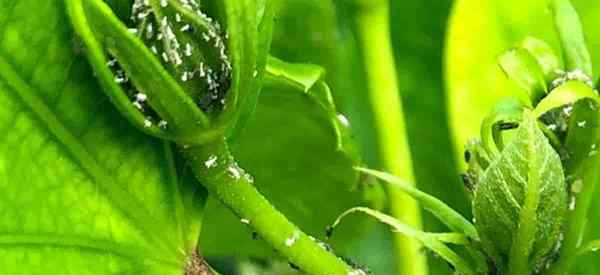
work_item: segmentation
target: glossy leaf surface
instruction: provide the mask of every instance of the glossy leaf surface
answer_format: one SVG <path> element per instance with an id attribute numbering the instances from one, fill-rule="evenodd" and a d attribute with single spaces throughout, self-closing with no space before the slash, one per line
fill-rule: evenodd
<path id="1" fill-rule="evenodd" d="M 0 145 L 0 265 L 5 274 L 46 274 L 59 272 L 63 274 L 181 274 L 188 256 L 194 249 L 200 224 L 204 194 L 175 167 L 170 146 L 141 134 L 125 121 L 103 94 L 86 60 L 81 54 L 84 50 L 74 37 L 62 1 L 20 1 L 2 0 L 0 18 L 0 126 L 3 130 Z"/>

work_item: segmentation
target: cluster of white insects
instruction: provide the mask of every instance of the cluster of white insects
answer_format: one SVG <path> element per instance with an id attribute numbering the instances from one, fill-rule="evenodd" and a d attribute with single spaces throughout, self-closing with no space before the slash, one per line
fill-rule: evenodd
<path id="1" fill-rule="evenodd" d="M 226 93 L 229 88 L 232 66 L 227 54 L 226 43 L 227 35 L 222 35 L 221 27 L 219 23 L 204 13 L 196 0 L 135 0 L 132 7 L 131 19 L 136 26 L 129 31 L 141 39 L 157 57 L 169 72 L 194 99 L 202 110 L 208 113 L 221 111 L 226 102 Z M 121 68 L 116 60 L 112 59 L 108 63 L 115 76 L 114 81 L 126 87 L 131 93 L 133 105 L 148 116 L 144 123 L 144 127 L 151 127 L 156 119 L 146 107 L 147 96 L 142 92 L 138 91 L 129 81 L 127 74 Z M 166 121 L 158 120 L 157 125 L 162 128 L 166 129 L 167 125 Z"/>
<path id="2" fill-rule="evenodd" d="M 552 89 L 553 89 L 563 84 L 568 81 L 572 80 L 576 80 L 582 82 L 591 87 L 594 87 L 593 79 L 580 69 L 574 69 L 576 70 L 566 72 L 561 70 L 557 70 L 555 73 L 559 76 L 551 83 Z"/>

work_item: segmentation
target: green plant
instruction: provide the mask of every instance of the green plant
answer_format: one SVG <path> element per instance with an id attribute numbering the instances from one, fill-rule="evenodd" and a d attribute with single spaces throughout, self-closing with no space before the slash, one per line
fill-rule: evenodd
<path id="1" fill-rule="evenodd" d="M 589 255 L 600 247 L 594 236 L 593 210 L 597 164 L 598 95 L 592 82 L 599 61 L 589 54 L 583 36 L 597 37 L 592 29 L 595 4 L 573 1 L 583 16 L 584 27 L 568 0 L 496 1 L 458 0 L 448 36 L 447 73 L 451 112 L 462 111 L 466 115 L 450 117 L 465 161 L 464 190 L 449 184 L 444 176 L 454 174 L 447 151 L 446 124 L 438 121 L 443 115 L 440 73 L 441 32 L 449 2 L 337 0 L 48 0 L 0 0 L 0 128 L 5 130 L 0 138 L 0 267 L 6 274 L 45 274 L 63 271 L 67 274 L 214 274 L 237 274 L 368 274 L 360 264 L 366 258 L 384 259 L 375 274 L 438 274 L 440 259 L 445 260 L 456 274 L 565 274 L 589 271 Z M 395 228 L 393 234 L 383 226 L 373 227 L 367 220 L 347 217 L 359 211 Z M 388 182 L 386 205 L 375 179 Z M 421 124 L 436 129 L 423 136 Z M 356 149 L 349 121 L 362 150 Z M 473 43 L 479 34 L 490 44 Z M 465 211 L 470 198 L 473 220 Z M 451 231 L 438 234 L 439 224 Z M 463 143 L 478 133 L 481 139 Z M 422 226 L 420 206 L 426 209 Z M 474 89 L 480 94 L 464 97 Z M 362 167 L 377 167 L 386 173 Z"/>
<path id="2" fill-rule="evenodd" d="M 389 182 L 415 198 L 451 229 L 452 233 L 429 233 L 414 229 L 385 214 L 362 207 L 347 210 L 334 224 L 335 228 L 349 213 L 362 212 L 374 217 L 422 243 L 426 247 L 446 260 L 458 274 L 568 274 L 576 257 L 591 251 L 598 241 L 592 241 L 587 245 L 581 243 L 591 201 L 595 188 L 598 161 L 596 147 L 599 98 L 592 80 L 592 62 L 585 42 L 581 24 L 575 10 L 568 0 L 551 0 L 551 9 L 562 50 L 563 62 L 544 41 L 530 37 L 498 57 L 498 63 L 508 78 L 519 87 L 513 95 L 500 101 L 483 120 L 480 131 L 481 141 L 470 141 L 464 155 L 469 168 L 463 179 L 471 194 L 474 219 L 472 224 L 442 202 L 415 189 L 402 180 L 388 174 L 364 169 L 359 170 Z M 465 255 L 454 252 L 447 244 L 467 246 Z"/>
<path id="3" fill-rule="evenodd" d="M 207 190 L 237 214 L 235 223 L 248 228 L 241 231 L 250 243 L 266 242 L 279 251 L 283 257 L 306 271 L 316 274 L 345 274 L 357 271 L 324 247 L 323 243 L 303 233 L 269 203 L 261 193 L 273 199 L 291 217 L 321 235 L 324 227 L 305 207 L 334 194 L 344 194 L 340 199 L 311 211 L 319 211 L 327 222 L 343 209 L 356 204 L 369 204 L 366 189 L 374 189 L 358 182 L 358 174 L 351 169 L 358 161 L 344 121 L 337 113 L 321 68 L 312 65 L 290 64 L 268 56 L 272 11 L 270 2 L 221 1 L 198 9 L 178 1 L 136 1 L 134 12 L 127 3 L 114 1 L 51 1 L 36 10 L 37 16 L 20 19 L 36 1 L 9 1 L 2 15 L 4 39 L 1 58 L 2 126 L 10 130 L 3 143 L 1 168 L 4 222 L 1 226 L 2 267 L 12 274 L 50 273 L 57 270 L 79 273 L 120 273 L 175 274 L 201 272 L 206 267 L 198 252 L 198 238 L 204 213 L 210 219 L 226 218 L 222 207 L 215 212 L 203 212 Z M 14 182 L 35 185 L 28 196 L 19 196 L 26 186 Z M 281 152 L 281 146 L 289 146 L 279 160 L 268 154 Z M 27 172 L 33 163 L 39 167 L 33 175 Z M 164 13 L 170 19 L 164 26 L 160 16 Z M 32 31 L 47 26 L 52 32 Z M 179 41 L 179 51 L 175 52 L 174 38 Z M 243 163 L 254 176 L 239 168 Z M 311 176 L 289 178 L 294 173 Z M 305 136 L 300 145 L 294 137 Z M 211 247 L 200 245 L 203 253 Z M 321 192 L 310 192 L 315 185 Z M 23 151 L 10 152 L 15 146 Z M 232 155 L 242 163 L 238 167 Z M 257 103 L 261 86 L 264 91 Z M 136 21 L 129 20 L 132 11 Z M 210 36 L 206 44 L 203 34 Z M 257 104 L 257 113 L 250 115 Z M 254 234 L 261 240 L 251 240 Z"/>

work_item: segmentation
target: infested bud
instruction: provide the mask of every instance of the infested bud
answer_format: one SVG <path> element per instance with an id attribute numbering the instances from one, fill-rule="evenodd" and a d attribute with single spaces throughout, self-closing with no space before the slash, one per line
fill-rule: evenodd
<path id="1" fill-rule="evenodd" d="M 133 3 L 131 19 L 135 23 L 135 27 L 131 29 L 158 58 L 161 63 L 178 82 L 187 94 L 191 96 L 204 112 L 209 114 L 221 111 L 226 100 L 225 96 L 230 86 L 232 66 L 228 56 L 226 42 L 227 36 L 221 28 L 221 24 L 203 12 L 200 6 L 196 0 L 163 0 L 159 1 L 137 0 Z"/>
<path id="2" fill-rule="evenodd" d="M 123 116 L 144 132 L 153 136 L 187 145 L 208 143 L 230 135 L 242 119 L 252 111 L 261 87 L 261 78 L 266 62 L 272 30 L 272 9 L 266 2 L 261 2 L 228 0 L 200 4 L 199 0 L 134 0 L 129 16 L 130 20 L 118 18 L 107 4 L 101 1 L 70 0 L 67 6 L 74 29 L 84 43 L 89 60 L 105 92 Z"/>
<path id="3" fill-rule="evenodd" d="M 538 126 L 537 119 L 530 110 L 526 110 L 513 138 L 509 141 L 499 155 L 484 168 L 473 193 L 473 213 L 476 221 L 475 225 L 480 236 L 485 253 L 493 260 L 494 264 L 502 273 L 513 274 L 531 274 L 530 268 L 542 266 L 550 260 L 559 241 L 567 207 L 567 189 L 563 169 L 560 158 Z"/>

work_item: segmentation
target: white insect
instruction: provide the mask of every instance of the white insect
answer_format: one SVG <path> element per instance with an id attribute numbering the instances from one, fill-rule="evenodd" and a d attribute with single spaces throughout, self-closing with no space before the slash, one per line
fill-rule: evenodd
<path id="1" fill-rule="evenodd" d="M 205 164 L 206 168 L 212 168 L 217 166 L 217 163 L 218 157 L 213 155 L 209 157 L 208 160 L 206 160 L 204 164 Z"/>
<path id="2" fill-rule="evenodd" d="M 296 241 L 298 241 L 300 237 L 300 235 L 298 231 L 294 231 L 292 235 L 293 236 L 291 236 L 285 240 L 285 245 L 289 247 L 290 247 L 296 243 Z"/>
<path id="3" fill-rule="evenodd" d="M 163 120 L 161 120 L 160 122 L 159 120 L 158 127 L 159 127 L 163 129 L 167 129 L 166 128 L 168 124 L 167 121 Z"/>
<path id="4" fill-rule="evenodd" d="M 151 121 L 149 119 L 145 119 L 147 120 L 144 120 L 144 127 L 149 128 L 153 125 Z"/>
<path id="5" fill-rule="evenodd" d="M 237 165 L 232 165 L 227 168 L 227 170 L 231 176 L 235 179 L 240 179 L 241 177 L 241 173 Z"/>

